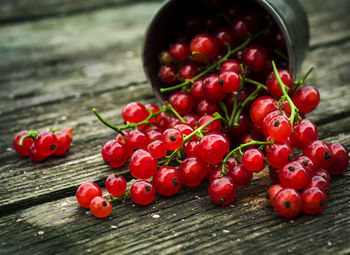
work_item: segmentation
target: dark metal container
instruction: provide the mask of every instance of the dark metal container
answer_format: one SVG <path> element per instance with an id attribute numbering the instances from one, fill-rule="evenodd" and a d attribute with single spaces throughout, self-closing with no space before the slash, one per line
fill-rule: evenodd
<path id="1" fill-rule="evenodd" d="M 158 71 L 160 67 L 159 58 L 160 52 L 168 48 L 171 42 L 172 35 L 179 25 L 179 16 L 184 10 L 188 9 L 189 0 L 167 0 L 159 9 L 153 18 L 150 24 L 145 37 L 142 54 L 144 70 L 152 86 L 154 93 L 158 100 L 163 101 L 167 96 L 160 93 L 159 89 L 166 86 L 158 77 Z M 298 0 L 250 0 L 259 4 L 262 8 L 266 10 L 280 29 L 284 37 L 287 48 L 289 63 L 289 69 L 295 77 L 299 70 L 307 52 L 309 41 L 309 26 L 306 13 Z M 195 6 L 200 8 L 200 5 Z"/>

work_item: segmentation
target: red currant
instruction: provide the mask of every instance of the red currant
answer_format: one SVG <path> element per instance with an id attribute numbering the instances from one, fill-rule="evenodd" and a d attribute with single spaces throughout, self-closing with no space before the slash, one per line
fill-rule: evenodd
<path id="1" fill-rule="evenodd" d="M 333 161 L 333 154 L 331 150 L 326 143 L 320 140 L 316 140 L 311 143 L 304 149 L 303 154 L 304 155 L 310 158 L 315 165 L 315 166 L 319 168 L 326 169 L 331 166 L 331 165 Z"/>
<path id="2" fill-rule="evenodd" d="M 73 136 L 73 133 L 71 129 L 69 128 L 63 128 L 60 130 L 67 133 L 67 134 L 70 138 L 71 140 Z"/>
<path id="3" fill-rule="evenodd" d="M 266 146 L 266 158 L 268 162 L 272 167 L 277 168 L 282 168 L 289 160 L 292 155 L 293 157 L 293 152 L 292 147 L 288 144 L 275 142 L 276 143 Z"/>
<path id="4" fill-rule="evenodd" d="M 188 157 L 193 156 L 199 156 L 199 151 L 198 153 L 199 145 L 199 141 L 193 140 L 191 141 L 189 141 L 184 144 L 182 150 L 183 148 L 183 150 L 186 154 Z"/>
<path id="5" fill-rule="evenodd" d="M 241 80 L 238 74 L 234 72 L 224 72 L 219 75 L 219 84 L 223 87 L 221 88 L 224 93 L 231 93 L 238 90 Z"/>
<path id="6" fill-rule="evenodd" d="M 162 65 L 159 70 L 159 76 L 162 81 L 163 82 L 169 84 L 175 82 L 177 78 L 177 71 L 176 67 L 171 64 L 166 64 L 168 65 Z"/>
<path id="7" fill-rule="evenodd" d="M 190 127 L 194 129 L 196 127 L 199 117 L 198 115 L 194 114 L 185 114 L 187 115 L 183 116 L 183 118 Z"/>
<path id="8" fill-rule="evenodd" d="M 188 45 L 183 42 L 175 42 L 170 48 L 170 52 L 174 60 L 178 61 L 182 61 L 186 59 L 190 53 L 190 51 Z"/>
<path id="9" fill-rule="evenodd" d="M 200 142 L 199 149 L 199 155 L 201 159 L 202 160 L 207 163 L 212 164 L 216 164 L 222 161 L 222 160 L 224 156 L 229 150 L 229 143 L 227 139 L 221 134 L 215 133 L 209 133 L 202 138 Z"/>
<path id="10" fill-rule="evenodd" d="M 214 36 L 218 44 L 220 52 L 227 52 L 228 48 L 227 44 L 231 47 L 233 47 L 235 43 L 234 37 L 233 36 L 229 27 L 221 27 L 214 32 Z"/>
<path id="11" fill-rule="evenodd" d="M 188 157 L 184 160 L 183 160 L 179 167 L 179 170 L 181 174 L 181 179 L 183 184 L 190 187 L 195 187 L 199 185 L 203 179 L 207 174 L 209 170 L 207 166 L 204 162 L 201 161 L 199 157 Z"/>
<path id="12" fill-rule="evenodd" d="M 20 139 L 24 136 L 28 134 L 28 132 L 29 131 L 25 130 L 18 133 L 17 133 L 13 140 L 13 146 L 17 153 L 21 155 L 22 156 L 29 156 L 30 152 L 30 148 L 33 143 L 34 142 L 32 138 L 28 137 L 23 140 L 23 142 L 22 146 L 19 145 Z"/>
<path id="13" fill-rule="evenodd" d="M 87 182 L 82 183 L 78 188 L 76 192 L 76 198 L 78 202 L 81 206 L 85 208 L 89 208 L 91 200 L 97 196 L 102 196 L 102 191 L 98 185 L 92 182 L 87 181 Z"/>
<path id="14" fill-rule="evenodd" d="M 294 146 L 300 149 L 304 149 L 308 144 L 318 139 L 318 129 L 316 125 L 311 121 L 307 119 L 302 119 L 299 123 L 294 125 L 294 128 L 292 136 Z"/>
<path id="15" fill-rule="evenodd" d="M 269 176 L 271 181 L 275 184 L 280 184 L 279 176 L 280 168 L 274 168 L 270 166 L 269 167 Z"/>
<path id="16" fill-rule="evenodd" d="M 164 166 L 164 167 L 159 168 L 156 172 L 153 177 L 153 183 L 157 193 L 164 196 L 171 196 L 178 192 L 180 188 L 182 183 L 181 180 L 181 174 L 176 168 L 168 166 Z"/>
<path id="17" fill-rule="evenodd" d="M 145 179 L 149 178 L 153 176 L 157 169 L 157 160 L 148 152 L 142 149 L 138 149 L 140 150 L 135 151 L 130 160 L 129 167 L 130 174 L 134 177 L 138 179 Z"/>
<path id="18" fill-rule="evenodd" d="M 238 164 L 237 166 L 229 167 L 230 170 L 227 172 L 227 176 L 231 177 L 236 185 L 239 187 L 244 187 L 248 184 L 247 183 L 251 181 L 253 177 L 253 173 L 244 168 L 243 164 Z"/>
<path id="19" fill-rule="evenodd" d="M 265 49 L 259 46 L 249 46 L 244 53 L 244 62 L 249 68 L 252 72 L 258 72 L 263 71 L 266 67 L 268 58 Z"/>
<path id="20" fill-rule="evenodd" d="M 302 209 L 305 213 L 313 215 L 321 213 L 326 208 L 327 202 L 327 196 L 323 191 L 316 187 L 309 187 L 311 188 L 307 188 L 301 193 L 302 201 Z"/>
<path id="21" fill-rule="evenodd" d="M 219 105 L 215 102 L 211 100 L 205 99 L 203 99 L 197 104 L 196 109 L 196 113 L 201 116 L 208 114 L 212 114 L 219 111 Z"/>
<path id="22" fill-rule="evenodd" d="M 168 99 L 169 102 L 180 115 L 184 115 L 190 112 L 191 112 L 194 107 L 194 99 L 191 94 L 190 94 L 186 92 L 176 91 L 171 94 Z"/>
<path id="23" fill-rule="evenodd" d="M 298 162 L 294 161 L 287 164 L 280 170 L 279 177 L 281 183 L 284 187 L 291 188 L 298 190 L 299 190 L 305 187 L 308 183 L 310 178 L 308 173 L 302 165 Z"/>
<path id="24" fill-rule="evenodd" d="M 126 142 L 126 143 L 130 148 L 135 149 L 146 149 L 150 141 L 147 136 L 142 132 L 140 130 L 134 129 L 136 130 L 131 130 L 127 132 L 125 136 Z"/>
<path id="25" fill-rule="evenodd" d="M 278 110 L 278 106 L 276 105 L 275 101 L 272 97 L 264 96 L 256 99 L 252 104 L 250 108 L 250 116 L 253 123 L 257 126 L 261 127 L 263 119 L 265 115 L 272 111 L 277 110 Z"/>
<path id="26" fill-rule="evenodd" d="M 290 188 L 286 188 L 278 192 L 278 193 L 275 197 L 274 203 L 274 207 L 277 213 L 282 216 L 288 218 L 292 218 L 298 215 L 302 207 L 302 200 L 301 195 L 295 190 Z"/>
<path id="27" fill-rule="evenodd" d="M 191 40 L 190 45 L 190 51 L 191 51 L 194 58 L 198 61 L 201 62 L 205 63 L 206 61 L 210 61 L 214 59 L 218 52 L 218 44 L 216 40 L 211 36 L 207 34 L 199 34 Z M 193 55 L 193 52 L 197 52 L 201 55 L 195 54 Z"/>
<path id="28" fill-rule="evenodd" d="M 125 148 L 124 145 L 115 140 L 110 140 L 103 146 L 101 154 L 103 159 L 106 163 L 111 164 L 118 167 L 123 166 L 126 161 L 128 156 Z"/>
<path id="29" fill-rule="evenodd" d="M 285 188 L 281 185 L 279 184 L 275 184 L 271 186 L 270 186 L 267 192 L 266 197 L 266 201 L 268 205 L 273 206 L 274 206 L 274 201 L 276 196 L 280 191 L 284 189 Z"/>
<path id="30" fill-rule="evenodd" d="M 54 133 L 55 138 L 56 136 L 57 142 L 57 148 L 54 154 L 56 156 L 60 156 L 67 152 L 70 147 L 71 143 L 71 139 L 66 132 L 62 131 L 58 131 Z"/>
<path id="31" fill-rule="evenodd" d="M 123 119 L 125 122 L 136 123 L 140 122 L 146 119 L 149 115 L 149 113 L 144 105 L 140 103 L 136 102 L 131 102 L 124 107 L 122 111 L 122 115 Z"/>
<path id="32" fill-rule="evenodd" d="M 275 72 L 271 72 L 268 76 L 266 83 L 265 83 L 271 95 L 272 95 L 278 98 L 282 96 L 283 94 L 280 86 L 278 82 L 274 73 Z M 288 70 L 283 69 L 279 69 L 278 72 L 279 75 L 284 85 L 288 88 L 289 88 L 288 93 L 293 87 L 294 81 L 292 76 Z"/>
<path id="33" fill-rule="evenodd" d="M 293 102 L 300 112 L 304 113 L 308 113 L 315 108 L 319 104 L 320 100 L 320 95 L 317 89 L 311 86 L 306 86 L 296 91 L 292 98 Z"/>
<path id="34" fill-rule="evenodd" d="M 34 144 L 39 154 L 43 155 L 44 156 L 48 156 L 54 154 L 57 149 L 58 142 L 57 139 L 52 132 L 44 131 L 43 131 L 39 133 L 34 142 Z"/>
<path id="35" fill-rule="evenodd" d="M 166 129 L 163 134 L 163 137 L 168 149 L 171 150 L 175 150 L 179 148 L 182 144 L 183 140 L 183 136 L 179 130 L 174 128 L 168 128 L 170 129 Z"/>
<path id="36" fill-rule="evenodd" d="M 100 196 L 97 196 L 91 200 L 90 207 L 91 212 L 97 217 L 100 218 L 104 218 L 108 216 L 109 216 L 112 211 L 112 206 L 110 202 L 107 199 Z"/>
<path id="37" fill-rule="evenodd" d="M 263 153 L 260 150 L 253 148 L 245 151 L 242 156 L 242 162 L 244 167 L 248 170 L 253 172 L 257 172 L 262 171 L 265 166 L 264 157 Z"/>
<path id="38" fill-rule="evenodd" d="M 209 195 L 213 202 L 220 205 L 227 205 L 232 203 L 236 197 L 237 189 L 235 184 L 231 177 L 225 176 L 223 176 L 223 177 L 215 179 L 210 183 L 209 188 Z"/>
<path id="39" fill-rule="evenodd" d="M 120 175 L 121 176 L 116 177 L 115 174 L 111 174 L 106 180 L 105 182 L 105 186 L 108 193 L 114 196 L 120 196 L 125 192 L 127 185 L 127 183 L 124 177 Z"/>
<path id="40" fill-rule="evenodd" d="M 316 175 L 317 171 L 317 169 L 311 159 L 305 156 L 301 156 L 297 158 L 296 157 L 295 161 L 299 162 L 305 169 L 308 173 L 310 178 Z"/>
<path id="41" fill-rule="evenodd" d="M 179 70 L 180 76 L 180 78 L 178 78 L 182 81 L 186 81 L 185 80 L 194 78 L 199 72 L 200 68 L 200 66 L 198 63 L 194 62 L 186 62 L 188 63 L 184 63 Z"/>
<path id="42" fill-rule="evenodd" d="M 267 131 L 269 136 L 273 139 L 278 142 L 284 142 L 290 136 L 292 132 L 292 128 L 291 124 L 286 116 L 280 115 L 276 115 L 278 116 L 273 117 L 267 125 Z"/>
<path id="43" fill-rule="evenodd" d="M 220 120 L 216 120 L 207 126 L 202 130 L 207 131 L 213 131 L 220 132 L 222 126 Z M 214 115 L 203 115 L 198 121 L 198 127 L 200 127 L 204 125 L 216 117 L 212 116 Z"/>
<path id="44" fill-rule="evenodd" d="M 331 191 L 331 186 L 329 182 L 329 181 L 318 175 L 316 175 L 312 177 L 310 181 L 306 187 L 306 189 L 312 187 L 317 187 L 324 192 L 325 192 L 326 195 L 330 195 Z"/>
<path id="45" fill-rule="evenodd" d="M 222 85 L 220 83 L 219 75 L 215 74 L 211 74 L 206 77 L 203 82 L 203 86 L 205 93 L 207 99 L 215 101 L 220 101 L 225 97 L 225 93 L 222 89 Z"/>
<path id="46" fill-rule="evenodd" d="M 329 144 L 329 148 L 331 149 L 333 156 L 334 154 L 334 159 L 332 163 L 327 169 L 330 174 L 339 175 L 339 174 L 343 174 L 347 169 L 349 165 L 349 154 L 347 148 L 343 145 L 339 143 L 335 142 L 333 142 Z"/>
<path id="47" fill-rule="evenodd" d="M 45 156 L 39 153 L 34 144 L 32 144 L 29 150 L 29 155 L 32 161 L 36 162 L 40 162 L 44 161 L 47 157 L 48 156 Z"/>
<path id="48" fill-rule="evenodd" d="M 153 114 L 159 112 L 160 110 L 158 106 L 153 104 L 147 104 L 146 103 L 145 108 L 151 111 L 152 113 Z M 154 117 L 149 120 L 150 123 L 155 123 L 159 121 L 160 117 L 159 115 L 155 117 Z"/>
<path id="49" fill-rule="evenodd" d="M 221 67 L 220 68 L 220 73 L 227 72 L 234 72 L 239 75 L 240 74 L 242 73 L 241 67 L 239 62 L 233 59 L 229 59 L 222 63 Z"/>
<path id="50" fill-rule="evenodd" d="M 147 181 L 143 180 L 140 180 L 135 182 L 132 186 L 130 190 L 130 194 L 133 201 L 136 203 L 140 205 L 146 205 L 150 204 L 153 200 L 156 192 L 153 184 Z"/>

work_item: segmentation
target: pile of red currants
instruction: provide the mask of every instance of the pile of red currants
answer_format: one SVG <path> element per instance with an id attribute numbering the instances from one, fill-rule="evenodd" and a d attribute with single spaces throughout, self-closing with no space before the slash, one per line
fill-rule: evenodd
<path id="1" fill-rule="evenodd" d="M 51 131 L 42 131 L 39 133 L 33 130 L 24 130 L 16 134 L 13 140 L 13 146 L 17 153 L 25 157 L 30 157 L 33 161 L 37 162 L 41 162 L 51 155 L 57 156 L 61 156 L 67 152 L 71 145 L 72 137 L 73 135 L 71 129 L 65 128 L 60 129 L 62 130 L 53 129 L 51 133 Z"/>
<path id="2" fill-rule="evenodd" d="M 304 86 L 305 79 L 311 73 L 312 68 L 299 80 L 294 80 L 289 70 L 285 69 L 287 59 L 284 40 L 269 16 L 257 10 L 230 5 L 225 9 L 228 13 L 209 17 L 200 25 L 206 29 L 199 30 L 189 39 L 187 33 L 160 54 L 159 76 L 164 85 L 160 90 L 167 95 L 167 102 L 161 107 L 151 104 L 146 105 L 136 102 L 129 103 L 121 112 L 125 125 L 120 127 L 110 124 L 94 109 L 94 113 L 104 124 L 118 132 L 116 138 L 106 143 L 102 149 L 102 158 L 112 168 L 122 167 L 129 159 L 129 172 L 136 180 L 127 192 L 125 179 L 121 176 L 110 175 L 106 181 L 106 188 L 110 195 L 110 199 L 103 198 L 101 189 L 95 183 L 85 182 L 77 190 L 76 197 L 80 205 L 91 209 L 92 213 L 98 217 L 107 217 L 112 211 L 111 201 L 131 195 L 132 200 L 137 204 L 146 205 L 152 202 L 156 193 L 163 196 L 172 196 L 178 192 L 182 184 L 189 187 L 196 187 L 206 178 L 209 183 L 209 197 L 218 205 L 228 205 L 234 201 L 238 187 L 243 188 L 252 180 L 253 174 L 264 170 L 267 162 L 269 167 L 269 176 L 274 184 L 267 191 L 267 203 L 275 208 L 278 214 L 288 218 L 297 216 L 302 211 L 308 214 L 319 214 L 326 208 L 327 200 L 331 190 L 329 174 L 342 174 L 349 165 L 348 151 L 342 144 L 335 142 L 329 144 L 319 140 L 317 126 L 304 116 L 319 104 L 320 98 L 318 90 L 311 86 Z M 186 20 L 187 24 L 198 25 L 198 16 L 194 15 Z M 224 15 L 227 24 L 222 26 L 223 21 L 215 22 Z"/>

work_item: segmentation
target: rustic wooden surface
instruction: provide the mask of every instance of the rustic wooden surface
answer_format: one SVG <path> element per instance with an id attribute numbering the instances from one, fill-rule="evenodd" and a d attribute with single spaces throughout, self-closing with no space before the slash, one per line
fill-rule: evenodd
<path id="1" fill-rule="evenodd" d="M 213 253 L 226 254 L 253 254 L 257 253 L 276 254 L 350 254 L 350 175 L 348 171 L 342 177 L 332 178 L 332 191 L 327 209 L 317 217 L 302 215 L 292 220 L 283 219 L 265 205 L 264 194 L 270 182 L 264 173 L 255 179 L 249 187 L 240 190 L 236 201 L 232 206 L 220 207 L 213 204 L 208 197 L 205 183 L 196 189 L 182 188 L 179 194 L 170 199 L 159 197 L 150 206 L 140 207 L 127 200 L 126 204 L 115 203 L 111 216 L 105 220 L 97 219 L 84 209 L 78 207 L 74 196 L 75 190 L 82 181 L 90 180 L 103 185 L 104 179 L 113 171 L 104 165 L 100 157 L 101 146 L 114 136 L 113 132 L 102 126 L 91 113 L 92 106 L 98 108 L 106 118 L 120 124 L 120 110 L 128 101 L 156 102 L 143 73 L 140 57 L 140 48 L 146 25 L 151 16 L 160 5 L 160 1 L 89 0 L 83 1 L 68 1 L 6 0 L 0 2 L 0 164 L 0 254 L 173 254 Z M 303 0 L 311 25 L 311 45 L 309 54 L 304 64 L 305 68 L 313 65 L 317 68 L 308 82 L 319 87 L 322 99 L 321 104 L 309 117 L 319 125 L 320 137 L 329 141 L 340 141 L 350 148 L 350 15 L 350 2 L 346 0 L 319 0 L 311 1 Z M 24 128 L 44 129 L 54 125 L 72 127 L 75 134 L 73 146 L 67 155 L 38 164 L 22 158 L 11 149 L 11 142 L 15 133 Z"/>

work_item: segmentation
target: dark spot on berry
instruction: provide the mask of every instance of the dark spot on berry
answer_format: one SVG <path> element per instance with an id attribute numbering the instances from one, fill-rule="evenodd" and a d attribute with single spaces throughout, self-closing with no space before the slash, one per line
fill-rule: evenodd
<path id="1" fill-rule="evenodd" d="M 277 127 L 281 124 L 280 123 L 279 121 L 275 121 L 274 124 L 275 127 Z"/>
<path id="2" fill-rule="evenodd" d="M 217 82 L 221 85 L 224 85 L 224 83 L 223 79 L 221 79 Z"/>
<path id="3" fill-rule="evenodd" d="M 106 201 L 102 201 L 102 206 L 106 207 L 107 206 L 107 202 Z"/>
<path id="4" fill-rule="evenodd" d="M 291 166 L 290 167 L 289 165 L 288 170 L 293 172 L 295 169 L 295 167 Z"/>
<path id="5" fill-rule="evenodd" d="M 325 205 L 325 201 L 323 200 L 321 200 L 320 203 L 320 207 L 323 207 Z"/>
<path id="6" fill-rule="evenodd" d="M 225 197 L 221 197 L 219 198 L 220 202 L 223 202 L 227 199 Z"/>
<path id="7" fill-rule="evenodd" d="M 307 161 L 303 161 L 302 163 L 306 168 L 308 166 L 308 162 Z"/>
<path id="8" fill-rule="evenodd" d="M 287 208 L 289 208 L 291 205 L 290 201 L 288 200 L 284 202 L 284 206 Z"/>
<path id="9" fill-rule="evenodd" d="M 324 159 L 327 160 L 329 160 L 331 157 L 330 153 L 327 151 L 325 151 L 324 155 Z"/>
<path id="10" fill-rule="evenodd" d="M 269 193 L 266 193 L 266 199 L 269 200 L 270 198 L 270 197 Z"/>
<path id="11" fill-rule="evenodd" d="M 174 178 L 172 182 L 174 186 L 177 186 L 178 185 L 178 181 L 177 178 Z"/>
<path id="12" fill-rule="evenodd" d="M 151 191 L 151 186 L 147 185 L 146 187 L 145 185 L 145 190 L 147 191 Z"/>
<path id="13" fill-rule="evenodd" d="M 171 142 L 172 141 L 176 141 L 176 137 L 172 135 L 170 137 Z"/>
<path id="14" fill-rule="evenodd" d="M 50 150 L 55 150 L 56 149 L 56 145 L 54 144 L 50 146 Z"/>

